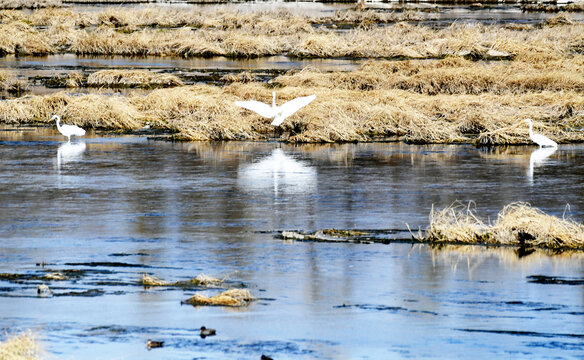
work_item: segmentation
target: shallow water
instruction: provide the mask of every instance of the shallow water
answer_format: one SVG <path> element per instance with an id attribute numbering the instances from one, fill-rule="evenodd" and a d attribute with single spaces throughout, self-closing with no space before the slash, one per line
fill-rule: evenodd
<path id="1" fill-rule="evenodd" d="M 563 145 L 553 154 L 534 153 L 534 146 L 486 151 L 469 146 L 421 146 L 396 143 L 291 146 L 275 143 L 166 143 L 138 137 L 116 137 L 91 133 L 68 144 L 53 128 L 0 129 L 0 275 L 0 295 L 0 327 L 15 331 L 32 327 L 49 351 L 61 359 L 226 359 L 259 359 L 262 353 L 280 359 L 467 358 L 470 352 L 479 358 L 578 358 L 584 351 L 582 319 L 584 312 L 584 254 L 575 252 L 552 256 L 540 251 L 522 257 L 515 249 L 446 246 L 439 249 L 406 243 L 378 244 L 350 244 L 283 241 L 276 236 L 278 230 L 357 229 L 401 229 L 426 227 L 431 206 L 444 207 L 456 200 L 476 202 L 478 216 L 493 218 L 503 206 L 513 201 L 527 201 L 549 213 L 561 216 L 569 202 L 569 215 L 580 222 L 584 218 L 583 145 Z M 143 288 L 139 281 L 145 272 L 172 282 L 187 280 L 201 273 L 230 280 L 226 286 L 246 286 L 258 300 L 244 308 L 194 307 L 180 303 L 196 293 L 215 295 L 220 289 L 164 287 Z M 37 284 L 46 283 L 53 289 L 53 297 L 37 297 Z M 197 329 L 203 325 L 217 329 L 217 336 L 202 339 Z M 147 350 L 146 339 L 165 340 L 163 348 Z M 44 275 L 61 271 L 67 280 L 48 280 Z"/>

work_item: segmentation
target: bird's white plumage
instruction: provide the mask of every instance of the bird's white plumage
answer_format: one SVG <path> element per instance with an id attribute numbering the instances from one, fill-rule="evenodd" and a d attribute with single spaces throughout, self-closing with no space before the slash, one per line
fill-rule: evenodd
<path id="1" fill-rule="evenodd" d="M 539 134 L 534 134 L 533 131 L 533 123 L 531 119 L 525 119 L 525 122 L 528 123 L 529 127 L 529 136 L 532 141 L 537 144 L 541 147 L 557 147 L 557 143 L 554 141 L 543 135 Z"/>
<path id="2" fill-rule="evenodd" d="M 236 101 L 235 104 L 240 107 L 253 111 L 257 113 L 261 116 L 267 118 L 274 118 L 277 114 L 277 108 L 274 108 L 269 105 L 255 100 L 249 101 Z"/>
<path id="3" fill-rule="evenodd" d="M 275 96 L 275 92 L 273 92 L 273 101 L 272 106 L 255 100 L 247 101 L 236 101 L 235 105 L 255 112 L 264 117 L 273 119 L 271 125 L 278 126 L 287 118 L 303 107 L 307 105 L 315 99 L 317 95 L 314 95 L 296 98 L 279 106 L 276 106 Z"/>
<path id="4" fill-rule="evenodd" d="M 71 136 L 84 136 L 86 132 L 85 130 L 77 126 L 73 125 L 61 125 L 60 122 L 61 119 L 59 115 L 55 115 L 50 119 L 52 120 L 56 120 L 57 128 L 60 133 L 68 138 L 69 142 Z"/>

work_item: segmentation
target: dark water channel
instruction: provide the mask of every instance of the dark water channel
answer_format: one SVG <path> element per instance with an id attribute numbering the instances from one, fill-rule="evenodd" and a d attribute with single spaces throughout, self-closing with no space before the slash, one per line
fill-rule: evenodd
<path id="1" fill-rule="evenodd" d="M 552 256 L 539 251 L 520 258 L 514 249 L 446 246 L 439 249 L 412 243 L 352 244 L 283 241 L 276 236 L 278 230 L 357 229 L 398 229 L 426 227 L 431 206 L 446 207 L 456 200 L 476 202 L 478 216 L 493 218 L 502 207 L 513 201 L 527 201 L 549 213 L 562 216 L 568 203 L 574 220 L 584 220 L 584 145 L 563 145 L 553 154 L 534 153 L 535 147 L 517 147 L 487 151 L 468 146 L 423 146 L 394 143 L 292 146 L 274 143 L 166 143 L 140 138 L 90 134 L 69 144 L 53 129 L 34 128 L 17 130 L 0 127 L 0 328 L 15 331 L 32 328 L 49 352 L 62 359 L 259 359 L 263 353 L 277 359 L 334 359 L 469 358 L 580 358 L 584 352 L 584 254 L 568 253 Z M 144 272 L 173 282 L 187 280 L 201 273 L 230 280 L 226 285 L 246 286 L 258 300 L 243 308 L 197 307 L 180 304 L 195 293 L 214 295 L 221 289 L 162 287 L 144 288 L 139 281 Z M 43 282 L 54 291 L 51 297 L 37 297 L 37 286 Z M 204 325 L 217 330 L 217 336 L 200 338 L 198 328 Z M 147 351 L 146 339 L 164 340 L 164 347 Z M 48 279 L 47 274 L 62 273 L 65 279 Z"/>

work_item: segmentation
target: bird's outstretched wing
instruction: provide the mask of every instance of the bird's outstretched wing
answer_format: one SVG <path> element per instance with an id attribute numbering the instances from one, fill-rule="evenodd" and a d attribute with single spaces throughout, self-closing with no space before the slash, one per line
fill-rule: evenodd
<path id="1" fill-rule="evenodd" d="M 255 112 L 264 117 L 269 118 L 274 118 L 276 115 L 276 110 L 269 105 L 255 100 L 249 101 L 235 101 L 235 105 Z"/>
<path id="2" fill-rule="evenodd" d="M 279 107 L 279 113 L 271 124 L 277 126 L 281 124 L 285 119 L 293 114 L 303 107 L 307 105 L 315 99 L 317 95 L 313 95 L 309 96 L 296 98 L 292 100 L 285 103 Z"/>

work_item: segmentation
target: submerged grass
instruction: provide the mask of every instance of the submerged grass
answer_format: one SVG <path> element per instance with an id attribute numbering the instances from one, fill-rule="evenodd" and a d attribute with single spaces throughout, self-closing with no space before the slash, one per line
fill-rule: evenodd
<path id="1" fill-rule="evenodd" d="M 508 245 L 554 249 L 584 249 L 584 225 L 568 219 L 548 215 L 526 203 L 511 203 L 501 210 L 494 224 L 488 225 L 481 221 L 470 206 L 464 206 L 460 204 L 456 204 L 437 212 L 431 211 L 431 222 L 422 241 L 434 243 L 454 243 L 477 244 Z"/>
<path id="2" fill-rule="evenodd" d="M 9 336 L 7 340 L 0 342 L 0 359 L 7 360 L 37 360 L 43 358 L 45 354 L 42 348 L 36 339 L 36 336 L 31 331 L 27 331 L 15 336 Z"/>

